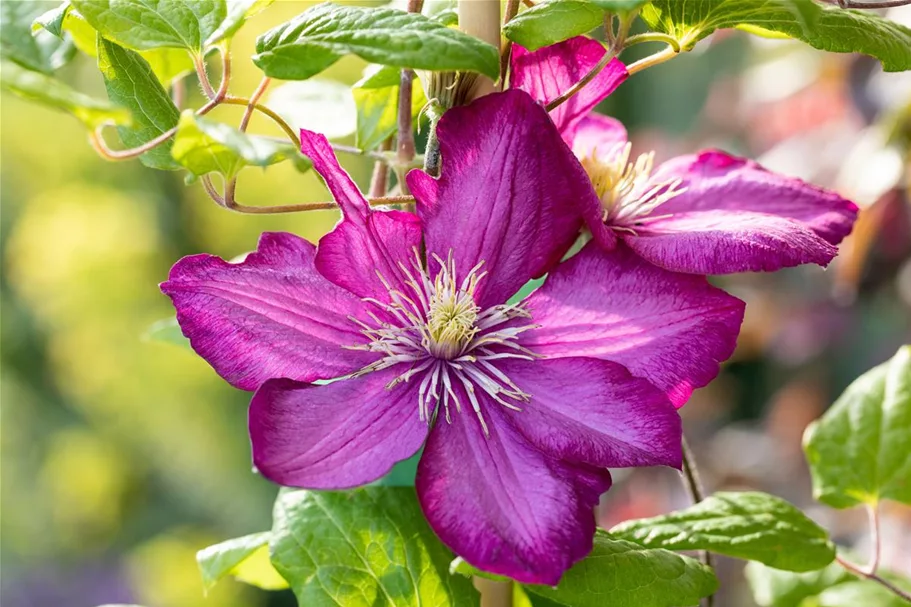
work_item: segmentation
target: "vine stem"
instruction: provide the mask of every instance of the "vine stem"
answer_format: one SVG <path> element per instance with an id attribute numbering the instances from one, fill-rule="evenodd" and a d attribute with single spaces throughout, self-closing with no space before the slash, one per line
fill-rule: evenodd
<path id="1" fill-rule="evenodd" d="M 507 39 L 503 46 L 500 59 L 500 85 L 501 89 L 506 89 L 506 80 L 510 65 L 511 54 L 513 45 L 512 40 Z M 503 23 L 504 27 L 512 18 L 514 18 L 518 12 L 520 0 L 507 0 Z"/>
<path id="2" fill-rule="evenodd" d="M 680 52 L 680 48 L 679 41 L 673 36 L 659 32 L 647 32 L 628 37 L 624 45 L 624 49 L 640 43 L 655 42 L 661 42 L 666 44 L 676 52 Z"/>
<path id="3" fill-rule="evenodd" d="M 224 196 L 218 192 L 210 177 L 206 175 L 201 178 L 204 188 L 209 196 L 220 206 L 236 212 L 248 214 L 279 214 L 319 210 L 330 210 L 339 207 L 335 201 L 319 201 L 260 207 L 240 204 L 234 199 L 236 184 L 236 179 L 229 180 L 225 185 Z M 415 198 L 411 196 L 385 196 L 385 197 L 368 198 L 368 203 L 372 206 L 413 203 Z"/>
<path id="4" fill-rule="evenodd" d="M 867 569 L 870 574 L 876 574 L 881 560 L 881 531 L 879 511 L 879 506 L 877 502 L 876 504 L 867 504 L 867 511 L 871 530 L 872 548 L 872 552 L 869 565 Z"/>
<path id="5" fill-rule="evenodd" d="M 904 600 L 911 603 L 911 595 L 878 575 L 867 570 L 844 559 L 840 555 L 836 555 L 836 561 L 845 569 L 851 573 L 877 583 Z"/>
<path id="6" fill-rule="evenodd" d="M 679 50 L 675 50 L 674 46 L 668 46 L 666 49 L 635 62 L 627 67 L 628 74 L 632 75 L 646 69 L 665 62 L 675 57 L 679 54 Z"/>
<path id="7" fill-rule="evenodd" d="M 96 152 L 105 159 L 112 161 L 122 161 L 135 158 L 155 148 L 169 140 L 177 131 L 177 127 L 172 128 L 153 139 L 137 147 L 123 150 L 114 150 L 107 145 L 103 137 L 103 129 L 110 124 L 104 124 L 89 133 L 90 143 Z M 222 79 L 218 91 L 213 91 L 213 95 L 206 104 L 197 111 L 196 115 L 201 116 L 208 113 L 228 98 L 227 93 L 231 71 L 231 60 L 227 49 L 221 49 L 222 61 Z M 203 73 L 208 89 L 212 89 L 207 77 L 203 65 Z"/>
<path id="8" fill-rule="evenodd" d="M 549 112 L 568 100 L 600 74 L 623 47 L 625 43 L 627 33 L 632 23 L 632 18 L 628 17 L 621 20 L 618 30 L 608 50 L 597 64 L 585 75 L 577 82 L 566 91 L 548 103 L 544 108 Z"/>
<path id="9" fill-rule="evenodd" d="M 200 53 L 193 53 L 193 61 L 200 85 L 209 100 L 214 100 L 216 96 L 216 92 L 211 85 L 206 69 L 204 56 Z"/>
<path id="10" fill-rule="evenodd" d="M 681 475 L 684 481 L 684 484 L 694 504 L 701 502 L 705 499 L 705 493 L 692 452 L 684 436 L 681 436 L 682 458 L 683 467 L 682 465 Z M 710 551 L 700 551 L 700 560 L 709 567 L 714 568 L 714 560 Z M 701 602 L 704 607 L 713 607 L 714 601 L 714 596 L 710 595 Z"/>
<path id="11" fill-rule="evenodd" d="M 264 77 L 249 99 L 238 130 L 245 132 L 257 104 L 259 100 L 265 92 L 271 82 L 271 78 L 267 77 Z"/>

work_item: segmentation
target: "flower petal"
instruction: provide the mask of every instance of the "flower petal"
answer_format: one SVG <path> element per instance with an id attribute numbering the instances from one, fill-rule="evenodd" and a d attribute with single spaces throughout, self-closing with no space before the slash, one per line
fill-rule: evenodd
<path id="1" fill-rule="evenodd" d="M 595 113 L 591 113 L 580 120 L 574 132 L 574 137 L 571 145 L 574 152 L 580 158 L 592 156 L 606 162 L 610 160 L 628 141 L 628 136 L 626 128 L 620 121 L 608 116 Z"/>
<path id="2" fill-rule="evenodd" d="M 405 276 L 399 264 L 403 264 L 406 268 L 413 269 L 421 240 L 420 222 L 414 214 L 398 211 L 381 212 L 373 211 L 362 221 L 345 219 L 320 240 L 316 261 L 316 268 L 331 281 L 361 297 L 371 297 L 387 303 L 390 299 L 384 280 L 393 288 L 410 293 L 405 286 Z"/>
<path id="3" fill-rule="evenodd" d="M 833 245 L 837 245 L 852 229 L 858 210 L 856 205 L 835 193 L 797 179 L 768 171 L 756 162 L 714 150 L 709 150 L 693 155 L 679 157 L 659 166 L 651 182 L 658 182 L 681 179 L 687 191 L 655 209 L 654 215 L 700 211 L 741 211 L 767 214 L 797 221 Z"/>
<path id="4" fill-rule="evenodd" d="M 810 263 L 826 266 L 837 254 L 837 248 L 815 233 L 804 224 L 791 219 L 763 213 L 722 210 L 709 211 L 680 212 L 668 217 L 645 222 L 635 235 L 623 233 L 621 237 L 634 251 L 647 260 L 668 270 L 698 274 L 722 274 L 747 271 L 770 271 Z"/>
<path id="5" fill-rule="evenodd" d="M 333 378 L 361 368 L 376 359 L 376 354 L 342 348 L 367 341 L 348 316 L 361 314 L 363 305 L 357 298 L 323 278 L 314 268 L 315 247 L 304 239 L 288 233 L 266 233 L 261 236 L 257 250 L 240 263 L 229 263 L 212 255 L 196 255 L 183 258 L 171 269 L 169 280 L 161 284 L 161 290 L 173 300 L 181 328 L 195 350 L 229 383 L 244 390 L 254 390 L 270 378 L 287 377 L 303 381 Z"/>
<path id="6" fill-rule="evenodd" d="M 488 275 L 480 284 L 476 298 L 482 307 L 503 303 L 530 279 L 546 273 L 561 257 L 575 239 L 580 226 L 582 209 L 590 209 L 596 195 L 582 167 L 561 139 L 544 111 L 526 93 L 514 90 L 482 97 L 468 106 L 450 109 L 441 119 L 437 128 L 443 159 L 442 176 L 436 180 L 418 169 L 409 173 L 408 183 L 419 204 L 419 214 L 424 224 L 427 252 L 445 258 L 452 252 L 457 271 L 463 276 L 480 261 Z"/>
<path id="7" fill-rule="evenodd" d="M 510 421 L 537 447 L 556 458 L 589 465 L 608 468 L 663 465 L 680 468 L 682 462 L 681 441 L 682 429 L 679 415 L 664 393 L 646 380 L 632 377 L 626 368 L 614 362 L 592 358 L 561 358 L 545 360 L 503 360 L 497 368 L 532 398 L 519 413 L 510 416 Z"/>
<path id="8" fill-rule="evenodd" d="M 590 38 L 580 36 L 531 52 L 515 44 L 512 51 L 510 86 L 526 91 L 536 100 L 545 105 L 565 93 L 591 71 L 604 57 L 607 51 L 602 44 Z M 567 142 L 572 143 L 574 126 L 599 103 L 613 92 L 628 76 L 626 66 L 619 60 L 615 58 L 576 94 L 550 112 L 550 116 Z"/>
<path id="9" fill-rule="evenodd" d="M 428 431 L 428 425 L 418 419 L 417 383 L 401 384 L 390 390 L 385 386 L 405 370 L 397 366 L 358 377 L 338 381 L 325 385 L 315 385 L 281 379 L 267 381 L 256 393 L 250 405 L 249 424 L 254 464 L 265 477 L 282 485 L 316 489 L 338 489 L 354 487 L 373 481 L 387 473 L 395 463 L 415 454 L 423 443 Z"/>
<path id="10" fill-rule="evenodd" d="M 521 582 L 556 585 L 564 571 L 591 551 L 595 525 L 593 509 L 601 493 L 609 489 L 610 477 L 607 471 L 560 462 L 535 449 L 505 418 L 522 413 L 508 411 L 479 392 L 490 435 L 486 438 L 476 417 L 470 409 L 453 414 L 452 423 L 447 423 L 440 414 L 427 442 L 417 472 L 416 487 L 422 508 L 431 526 L 443 542 L 472 565 L 493 573 L 508 576 Z"/>
<path id="11" fill-rule="evenodd" d="M 627 367 L 634 376 L 643 378 L 665 391 L 676 407 L 682 406 L 695 388 L 706 385 L 717 375 L 720 363 L 733 353 L 744 312 L 743 302 L 708 284 L 704 277 L 666 271 L 639 258 L 623 246 L 606 254 L 591 242 L 577 255 L 561 264 L 549 274 L 547 281 L 524 301 L 535 322 L 542 327 L 523 333 L 522 345 L 549 358 L 585 356 L 614 361 Z"/>
<path id="12" fill-rule="evenodd" d="M 330 280 L 361 297 L 373 297 L 381 301 L 389 301 L 388 289 L 383 283 L 383 279 L 396 288 L 403 288 L 404 278 L 399 263 L 412 267 L 415 253 L 421 242 L 420 221 L 412 214 L 399 211 L 387 212 L 372 211 L 368 203 L 348 174 L 340 166 L 329 142 L 323 135 L 301 129 L 301 149 L 303 154 L 309 157 L 342 210 L 343 220 L 334 230 L 321 239 L 316 260 L 316 268 Z"/>

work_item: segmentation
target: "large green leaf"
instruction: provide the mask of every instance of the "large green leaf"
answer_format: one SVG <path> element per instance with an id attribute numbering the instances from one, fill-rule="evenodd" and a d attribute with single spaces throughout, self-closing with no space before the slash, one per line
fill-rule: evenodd
<path id="1" fill-rule="evenodd" d="M 435 536 L 424 519 L 413 488 L 368 487 L 348 492 L 286 491 L 280 494 L 275 504 L 273 534 L 270 544 L 273 565 L 290 583 L 301 605 L 343 605 L 347 607 L 401 607 L 432 605 L 437 607 L 478 605 L 479 597 L 468 579 L 449 575 L 448 567 L 453 556 Z"/>
<path id="2" fill-rule="evenodd" d="M 356 145 L 362 149 L 373 149 L 395 132 L 397 124 L 397 114 L 400 78 L 400 70 L 386 66 L 369 72 L 351 88 L 357 111 Z M 415 79 L 413 83 L 412 106 L 412 116 L 416 117 L 428 102 L 419 80 Z"/>
<path id="3" fill-rule="evenodd" d="M 908 607 L 908 602 L 877 583 L 869 580 L 844 583 L 822 591 L 813 603 L 814 607 Z M 891 576 L 889 580 L 907 592 L 911 592 L 911 581 Z"/>
<path id="4" fill-rule="evenodd" d="M 200 176 L 212 173 L 219 173 L 229 179 L 235 176 L 245 166 L 255 166 L 264 167 L 290 159 L 300 171 L 307 171 L 311 165 L 294 145 L 265 137 L 246 134 L 229 125 L 197 116 L 190 110 L 185 110 L 181 116 L 171 152 L 174 159 L 194 176 Z"/>
<path id="5" fill-rule="evenodd" d="M 834 52 L 858 52 L 878 58 L 886 71 L 902 71 L 911 69 L 911 29 L 897 24 L 868 11 L 845 10 L 835 6 L 824 6 L 809 0 L 699 0 L 687 2 L 679 0 L 655 0 L 643 8 L 641 16 L 653 29 L 676 36 L 683 50 L 690 50 L 697 42 L 718 29 L 735 28 L 768 32 L 802 40 L 817 49 Z"/>
<path id="6" fill-rule="evenodd" d="M 593 2 L 582 0 L 546 0 L 521 13 L 504 25 L 503 31 L 506 37 L 529 50 L 534 50 L 557 43 L 588 32 L 600 26 L 604 22 L 605 10 Z"/>
<path id="7" fill-rule="evenodd" d="M 42 28 L 59 37 L 69 34 L 71 40 L 79 50 L 93 57 L 97 57 L 97 32 L 78 11 L 72 8 L 69 2 L 66 2 L 53 11 L 49 11 L 34 21 L 33 28 Z M 191 55 L 186 49 L 163 47 L 139 52 L 140 56 L 147 61 L 158 79 L 164 86 L 169 86 L 172 81 L 193 71 L 194 67 Z"/>
<path id="8" fill-rule="evenodd" d="M 225 0 L 102 0 L 71 0 L 72 4 L 89 23 L 106 38 L 128 48 L 139 51 L 164 47 L 183 48 L 195 52 L 201 52 L 207 39 L 218 31 L 227 18 L 227 8 Z"/>
<path id="9" fill-rule="evenodd" d="M 72 43 L 64 40 L 43 29 L 33 30 L 33 22 L 38 18 L 45 18 L 53 27 L 56 17 L 52 15 L 46 15 L 47 4 L 42 3 L 26 1 L 6 0 L 0 2 L 0 52 L 4 59 L 15 62 L 28 69 L 49 74 L 71 59 L 75 50 Z"/>
<path id="10" fill-rule="evenodd" d="M 758 561 L 779 569 L 794 571 L 807 571 L 821 568 L 832 562 L 835 556 L 835 550 L 825 531 L 795 507 L 782 499 L 760 492 L 719 492 L 686 509 L 653 518 L 628 521 L 613 528 L 610 534 L 637 542 L 647 547 L 677 550 L 708 550 L 729 556 Z"/>
<path id="11" fill-rule="evenodd" d="M 2 61 L 0 65 L 0 88 L 10 91 L 22 97 L 52 108 L 62 110 L 70 113 L 79 119 L 89 128 L 95 128 L 105 123 L 111 123 L 125 125 L 131 123 L 131 115 L 128 109 L 115 106 L 107 102 L 92 98 L 78 92 L 61 82 L 41 73 L 30 71 L 12 62 Z"/>
<path id="12" fill-rule="evenodd" d="M 277 590 L 289 587 L 286 581 L 275 569 L 270 562 L 268 548 L 272 532 L 263 532 L 232 539 L 206 548 L 197 553 L 197 561 L 203 580 L 205 588 L 209 589 L 222 579 L 229 576 L 245 583 L 269 590 Z"/>
<path id="13" fill-rule="evenodd" d="M 176 126 L 179 119 L 179 111 L 145 60 L 136 53 L 98 35 L 97 42 L 98 66 L 102 73 L 109 98 L 113 102 L 128 108 L 133 112 L 134 121 L 131 127 L 117 127 L 123 144 L 130 148 L 142 145 Z M 170 171 L 179 167 L 170 156 L 172 141 L 168 141 L 140 156 L 141 163 L 152 168 Z"/>
<path id="14" fill-rule="evenodd" d="M 347 54 L 354 54 L 370 62 L 406 68 L 479 72 L 497 78 L 499 70 L 499 54 L 496 48 L 423 15 L 385 8 L 366 8 L 323 3 L 305 11 L 292 20 L 265 33 L 257 41 L 254 61 L 267 76 L 290 80 L 303 80 L 319 73 Z"/>
<path id="15" fill-rule="evenodd" d="M 600 531 L 595 535 L 593 552 L 567 571 L 556 588 L 532 585 L 523 586 L 537 606 L 534 595 L 541 596 L 553 603 L 570 607 L 685 607 L 699 604 L 699 599 L 715 592 L 718 587 L 718 581 L 711 569 L 694 559 L 665 550 L 648 548 L 635 543 L 616 538 Z"/>
<path id="16" fill-rule="evenodd" d="M 875 504 L 882 499 L 891 499 L 911 505 L 911 449 L 908 444 L 911 433 L 911 346 L 904 346 L 888 361 L 872 369 L 853 382 L 830 409 L 823 416 L 808 427 L 804 435 L 804 448 L 810 467 L 813 480 L 814 495 L 819 501 L 837 508 L 849 508 L 863 503 Z"/>
<path id="17" fill-rule="evenodd" d="M 753 594 L 754 599 L 760 607 L 799 607 L 804 599 L 815 596 L 827 588 L 856 578 L 850 574 L 839 564 L 834 562 L 822 569 L 800 573 L 785 571 L 769 567 L 757 561 L 751 561 L 746 565 L 745 574 Z"/>

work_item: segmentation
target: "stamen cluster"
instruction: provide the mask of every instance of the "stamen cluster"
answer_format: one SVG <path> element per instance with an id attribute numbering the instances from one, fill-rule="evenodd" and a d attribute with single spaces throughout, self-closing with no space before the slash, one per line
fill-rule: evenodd
<path id="1" fill-rule="evenodd" d="M 533 360 L 536 355 L 518 343 L 518 336 L 536 325 L 509 323 L 516 318 L 531 319 L 530 314 L 519 304 L 497 305 L 482 310 L 476 303 L 477 287 L 486 275 L 481 269 L 483 262 L 476 264 L 459 283 L 452 254 L 445 261 L 436 254 L 431 257 L 439 269 L 432 280 L 416 249 L 412 267 L 399 266 L 407 289 L 394 288 L 386 277 L 379 275 L 389 294 L 389 303 L 367 298 L 381 313 L 370 313 L 373 325 L 351 318 L 371 341 L 367 344 L 350 348 L 382 353 L 383 357 L 354 374 L 358 376 L 404 363 L 409 367 L 385 387 L 389 389 L 420 375 L 418 411 L 421 421 L 432 422 L 441 405 L 447 422 L 451 422 L 450 405 L 461 413 L 462 403 L 459 394 L 466 396 L 487 435 L 488 430 L 477 394 L 478 387 L 500 405 L 520 412 L 516 403 L 526 402 L 531 398 L 498 369 L 495 361 L 509 358 Z"/>
<path id="2" fill-rule="evenodd" d="M 630 161 L 631 143 L 627 142 L 611 152 L 608 156 L 610 160 L 599 158 L 593 153 L 582 159 L 582 164 L 590 178 L 602 205 L 604 223 L 615 229 L 635 233 L 635 227 L 648 220 L 668 217 L 669 215 L 652 216 L 651 213 L 661 205 L 684 192 L 686 188 L 680 188 L 681 179 L 653 183 L 652 174 L 655 152 L 650 152 L 639 155 L 634 162 Z"/>

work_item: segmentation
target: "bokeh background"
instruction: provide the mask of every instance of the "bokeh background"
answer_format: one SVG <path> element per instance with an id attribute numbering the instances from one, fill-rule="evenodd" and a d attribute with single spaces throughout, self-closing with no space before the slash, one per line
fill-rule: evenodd
<path id="1" fill-rule="evenodd" d="M 214 206 L 198 184 L 186 187 L 180 174 L 148 170 L 136 161 L 111 164 L 94 155 L 79 122 L 4 93 L 0 99 L 0 149 L 2 356 L 1 604 L 5 607 L 89 607 L 102 603 L 133 602 L 157 607 L 293 605 L 291 593 L 267 593 L 227 580 L 204 597 L 194 552 L 214 542 L 268 528 L 275 487 L 252 473 L 245 424 L 248 395 L 232 389 L 187 348 L 149 336 L 149 327 L 173 313 L 157 287 L 174 261 L 186 254 L 210 252 L 230 259 L 253 248 L 262 230 L 288 230 L 315 241 L 338 220 L 335 211 L 269 217 L 234 214 Z M 911 335 L 911 228 L 908 187 L 911 164 L 911 79 L 908 74 L 886 74 L 869 58 L 820 53 L 794 42 L 723 32 L 690 54 L 634 76 L 600 108 L 628 124 L 636 153 L 656 149 L 659 160 L 712 145 L 756 158 L 771 168 L 835 188 L 865 209 L 837 261 L 828 270 L 806 267 L 769 275 L 742 275 L 717 281 L 749 303 L 737 353 L 712 385 L 698 392 L 682 413 L 708 489 L 752 487 L 776 493 L 805 507 L 843 543 L 864 554 L 865 514 L 814 506 L 800 444 L 802 432 L 858 374 L 890 357 Z M 604 525 L 686 505 L 675 471 L 649 470 L 622 475 L 600 509 Z M 319 178 L 283 166 L 243 171 L 238 197 L 250 205 L 328 199 Z M 248 95 L 261 78 L 250 60 L 256 35 L 306 9 L 312 2 L 280 0 L 241 29 L 233 44 L 232 93 Z M 911 510 L 899 506 L 884 509 L 885 565 L 911 574 Z M 752 606 L 737 562 L 721 558 L 722 606 Z M 63 70 L 64 79 L 81 91 L 104 97 L 101 78 L 90 58 L 82 56 Z M 319 77 L 348 85 L 360 79 L 365 63 L 347 57 Z M 343 99 L 332 116 L 315 115 L 302 103 L 299 124 L 332 126 L 352 119 Z M 341 160 L 364 189 L 369 181 L 370 161 L 350 155 Z M 240 112 L 228 107 L 210 115 L 236 124 Z M 257 116 L 250 131 L 279 135 Z M 891 18 L 911 23 L 908 8 L 891 11 Z M 190 76 L 191 105 L 203 102 Z M 635 47 L 630 59 L 649 50 Z"/>

